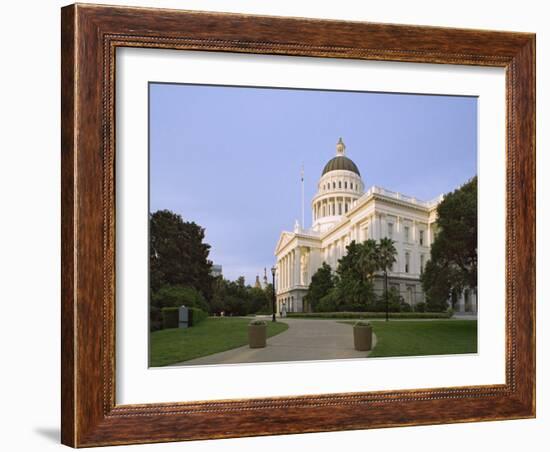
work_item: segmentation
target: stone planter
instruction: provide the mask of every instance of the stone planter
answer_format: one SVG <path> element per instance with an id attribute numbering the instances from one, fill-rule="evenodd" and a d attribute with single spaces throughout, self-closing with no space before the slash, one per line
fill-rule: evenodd
<path id="1" fill-rule="evenodd" d="M 248 334 L 249 344 L 250 348 L 261 348 L 266 347 L 267 328 L 267 324 L 264 322 L 260 324 L 249 323 L 248 328 Z"/>
<path id="2" fill-rule="evenodd" d="M 370 351 L 372 346 L 372 327 L 369 325 L 354 325 L 353 329 L 354 341 L 354 346 L 356 350 L 361 351 Z"/>

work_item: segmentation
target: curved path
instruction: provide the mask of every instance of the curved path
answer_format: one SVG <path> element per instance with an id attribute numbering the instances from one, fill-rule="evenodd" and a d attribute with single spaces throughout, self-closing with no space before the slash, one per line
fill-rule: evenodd
<path id="1" fill-rule="evenodd" d="M 288 324 L 289 328 L 284 332 L 267 339 L 267 347 L 258 349 L 251 349 L 248 345 L 218 353 L 175 364 L 174 366 L 240 363 L 294 361 L 319 360 L 351 358 L 365 358 L 369 352 L 355 351 L 353 343 L 353 334 L 352 325 L 340 323 L 336 320 L 304 319 L 285 318 L 277 320 Z M 373 349 L 377 339 L 373 334 Z"/>

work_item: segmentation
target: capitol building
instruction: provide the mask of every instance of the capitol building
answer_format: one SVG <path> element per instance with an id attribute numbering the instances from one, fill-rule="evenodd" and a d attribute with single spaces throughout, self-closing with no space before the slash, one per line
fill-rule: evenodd
<path id="1" fill-rule="evenodd" d="M 437 205 L 444 199 L 442 195 L 431 201 L 424 201 L 379 187 L 373 186 L 366 190 L 358 166 L 346 155 L 346 147 L 341 138 L 336 145 L 336 156 L 326 164 L 317 185 L 317 191 L 311 203 L 312 217 L 312 227 L 306 230 L 297 221 L 292 232 L 282 231 L 275 250 L 277 274 L 276 298 L 278 313 L 284 307 L 287 312 L 309 312 L 310 308 L 304 300 L 313 275 L 324 261 L 335 271 L 339 260 L 346 252 L 346 246 L 353 241 L 360 242 L 370 239 L 377 241 L 385 237 L 392 239 L 397 252 L 396 260 L 389 274 L 389 286 L 397 289 L 404 301 L 412 306 L 425 300 L 420 280 L 420 276 L 430 256 L 430 248 L 436 233 Z M 476 299 L 474 292 L 464 291 L 459 298 L 455 307 L 458 312 L 476 312 Z M 383 294 L 382 275 L 375 276 L 374 287 L 377 294 Z"/>

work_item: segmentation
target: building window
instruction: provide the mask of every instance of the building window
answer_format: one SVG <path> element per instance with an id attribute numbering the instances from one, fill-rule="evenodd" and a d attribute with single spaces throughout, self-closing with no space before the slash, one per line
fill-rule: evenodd
<path id="1" fill-rule="evenodd" d="M 405 255 L 405 273 L 409 273 L 410 261 L 410 254 L 407 252 Z"/>
<path id="2" fill-rule="evenodd" d="M 420 245 L 423 245 L 424 243 L 424 232 L 425 231 L 421 230 L 419 232 L 419 241 Z"/>
<path id="3" fill-rule="evenodd" d="M 339 213 L 337 214 L 342 215 L 342 205 L 340 202 L 338 205 L 339 209 L 338 207 L 338 210 Z"/>
<path id="4" fill-rule="evenodd" d="M 345 213 L 349 212 L 348 211 L 348 203 L 345 203 Z"/>
<path id="5" fill-rule="evenodd" d="M 336 185 L 334 181 L 332 185 L 334 186 L 331 188 L 335 189 L 336 187 Z"/>
<path id="6" fill-rule="evenodd" d="M 420 258 L 420 274 L 423 274 L 424 268 L 424 255 L 421 255 Z"/>
<path id="7" fill-rule="evenodd" d="M 342 188 L 342 185 L 340 180 L 338 183 L 338 188 Z"/>
<path id="8" fill-rule="evenodd" d="M 409 242 L 409 238 L 410 228 L 407 226 L 405 226 L 404 229 L 404 240 L 405 242 Z"/>
<path id="9" fill-rule="evenodd" d="M 389 223 L 387 224 L 388 232 L 388 236 L 391 240 L 393 237 L 393 223 Z"/>
<path id="10" fill-rule="evenodd" d="M 348 187 L 347 186 L 347 182 L 348 181 L 344 182 L 344 188 L 347 189 Z"/>

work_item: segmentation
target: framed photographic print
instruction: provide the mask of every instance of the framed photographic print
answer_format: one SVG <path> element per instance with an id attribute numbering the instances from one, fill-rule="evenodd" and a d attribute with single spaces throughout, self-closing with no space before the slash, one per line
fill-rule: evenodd
<path id="1" fill-rule="evenodd" d="M 62 9 L 62 443 L 77 447 L 523 418 L 535 417 L 535 38 L 533 34 L 75 4 Z"/>

